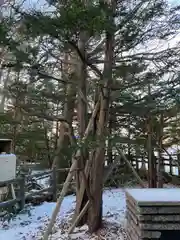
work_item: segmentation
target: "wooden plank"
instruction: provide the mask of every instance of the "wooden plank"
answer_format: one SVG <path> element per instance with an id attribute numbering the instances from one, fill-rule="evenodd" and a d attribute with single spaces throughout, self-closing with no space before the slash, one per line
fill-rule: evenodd
<path id="1" fill-rule="evenodd" d="M 53 170 L 49 170 L 49 171 L 42 172 L 33 174 L 34 175 L 31 175 L 32 178 L 36 178 L 44 176 L 45 178 L 46 175 L 50 175 L 51 174 Z"/>
<path id="2" fill-rule="evenodd" d="M 20 185 L 19 196 L 18 195 L 19 199 L 19 202 L 20 210 L 24 210 L 23 209 L 25 205 L 25 177 L 22 177 L 20 181 Z"/>
<path id="3" fill-rule="evenodd" d="M 149 207 L 142 206 L 144 207 L 139 207 L 134 204 L 128 200 L 126 201 L 127 205 L 130 204 L 132 208 L 135 208 L 136 213 L 140 215 L 152 215 L 150 214 L 154 215 L 171 214 L 176 214 L 174 215 L 180 214 L 180 207 L 172 206 L 164 207 L 164 206 L 162 207 L 158 206 L 154 207 L 151 207 L 147 206 Z"/>
<path id="4" fill-rule="evenodd" d="M 6 186 L 10 184 L 17 183 L 20 181 L 20 178 L 15 178 L 17 179 L 14 179 L 6 181 L 1 181 L 0 183 L 0 187 L 2 187 Z"/>
<path id="5" fill-rule="evenodd" d="M 135 204 L 134 206 L 132 202 L 126 201 L 126 211 L 129 211 L 134 212 L 132 213 L 138 216 L 141 215 L 140 212 L 140 210 L 138 206 L 136 208 Z"/>
<path id="6" fill-rule="evenodd" d="M 166 223 L 162 222 L 164 223 L 140 223 L 139 225 L 142 230 L 159 230 L 157 231 L 166 230 L 180 230 L 180 223 Z"/>
<path id="7" fill-rule="evenodd" d="M 4 208 L 15 205 L 18 201 L 17 199 L 12 199 L 7 201 L 1 202 L 0 203 L 0 208 Z"/>
<path id="8" fill-rule="evenodd" d="M 180 214 L 180 209 L 179 207 L 175 207 L 176 206 L 172 207 L 154 207 L 150 208 L 152 207 L 145 208 L 147 207 L 141 208 L 140 209 L 140 213 L 144 215 L 155 214 L 160 214 L 158 215 L 165 214 Z"/>
<path id="9" fill-rule="evenodd" d="M 132 211 L 132 207 L 130 210 L 130 206 L 127 206 L 127 213 L 129 214 L 133 214 L 136 220 L 136 222 L 147 222 L 151 221 L 152 223 L 161 222 L 180 222 L 180 214 L 178 215 L 164 215 L 166 214 L 160 215 L 139 215 L 141 214 L 134 215 L 136 214 Z"/>
<path id="10" fill-rule="evenodd" d="M 52 187 L 49 187 L 36 191 L 29 193 L 24 197 L 27 198 L 37 195 L 41 195 L 40 194 L 47 191 L 48 192 L 52 191 Z"/>
<path id="11" fill-rule="evenodd" d="M 134 236 L 138 236 L 138 238 L 141 238 L 142 236 L 142 231 L 139 226 L 139 225 L 135 223 L 133 218 L 131 218 L 131 217 L 128 213 L 127 218 L 127 231 L 131 232 L 131 235 Z"/>
<path id="12" fill-rule="evenodd" d="M 137 217 L 137 215 L 136 215 L 132 212 L 131 211 L 127 211 L 126 214 L 126 216 L 127 220 L 130 216 L 133 221 L 135 225 L 138 225 L 140 221 L 139 220 Z"/>
<path id="13" fill-rule="evenodd" d="M 56 171 L 61 172 L 67 172 L 71 169 L 69 168 L 58 168 L 60 169 L 56 169 Z"/>
<path id="14" fill-rule="evenodd" d="M 176 215 L 173 213 L 172 215 L 166 214 L 165 213 L 160 215 L 148 214 L 150 215 L 144 215 L 137 212 L 136 209 L 135 209 L 130 205 L 132 204 L 128 204 L 127 207 L 127 208 L 126 212 L 130 214 L 133 214 L 134 218 L 135 216 L 136 222 L 145 222 L 149 221 L 154 222 L 180 222 L 180 213 L 177 215 Z"/>
<path id="15" fill-rule="evenodd" d="M 139 226 L 133 227 L 133 221 L 129 220 L 127 224 L 128 228 L 127 226 L 127 233 L 128 231 L 131 237 L 131 235 L 134 236 L 138 236 L 138 238 L 143 239 L 159 239 L 161 235 L 161 232 L 159 231 L 144 231 L 139 229 L 141 228 L 137 227 Z"/>
<path id="16" fill-rule="evenodd" d="M 41 202 L 48 201 L 53 201 L 53 197 L 52 193 L 47 192 L 45 193 L 44 193 L 40 195 L 35 195 L 27 197 L 26 198 L 26 203 L 32 203 L 32 204 L 36 202 L 43 203 Z"/>
<path id="17" fill-rule="evenodd" d="M 141 238 L 133 235 L 129 233 L 127 233 L 127 240 L 156 240 L 159 238 Z"/>
<path id="18" fill-rule="evenodd" d="M 166 206 L 180 206 L 180 197 L 179 199 L 180 193 L 180 189 L 176 189 L 172 188 L 170 189 L 166 189 L 160 188 L 162 189 L 132 189 L 126 190 L 126 197 L 131 200 L 137 205 L 141 207 L 150 207 L 161 206 L 159 207 Z"/>
<path id="19" fill-rule="evenodd" d="M 125 193 L 126 197 L 126 201 L 127 205 L 129 201 L 133 206 L 137 208 L 138 207 L 137 203 L 133 197 L 126 191 Z"/>
<path id="20" fill-rule="evenodd" d="M 140 213 L 141 215 L 142 208 L 141 208 L 138 206 L 132 201 L 130 200 L 132 199 L 127 199 L 126 197 L 126 206 L 129 207 L 131 208 L 129 209 L 133 209 L 133 212 L 139 215 Z"/>
<path id="21" fill-rule="evenodd" d="M 134 233 L 130 230 L 128 230 L 126 231 L 127 237 L 127 239 L 134 240 L 140 240 L 140 239 L 137 235 L 133 234 Z"/>
<path id="22" fill-rule="evenodd" d="M 138 237 L 142 237 L 142 231 L 139 226 L 140 225 L 138 225 L 134 222 L 134 218 L 133 220 L 129 214 L 127 217 L 127 227 L 128 225 L 127 230 L 132 232 L 132 235 L 137 235 Z"/>
<path id="23" fill-rule="evenodd" d="M 136 224 L 136 222 L 134 222 L 134 218 L 128 214 L 127 219 L 127 223 L 128 229 L 133 229 L 136 234 L 140 237 L 144 237 L 146 238 L 152 233 L 150 232 L 156 231 L 155 235 L 152 235 L 153 238 L 156 238 L 160 235 L 158 235 L 160 231 L 165 230 L 180 230 L 180 223 L 146 223 L 142 223 Z M 155 236 L 156 234 L 157 236 Z"/>

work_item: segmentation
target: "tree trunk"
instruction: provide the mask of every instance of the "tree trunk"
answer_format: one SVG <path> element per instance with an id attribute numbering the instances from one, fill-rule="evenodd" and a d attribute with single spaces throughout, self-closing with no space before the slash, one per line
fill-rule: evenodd
<path id="1" fill-rule="evenodd" d="M 161 188 L 163 187 L 163 173 L 164 169 L 163 160 L 162 154 L 163 142 L 162 143 L 163 137 L 163 132 L 164 120 L 163 113 L 161 113 L 160 117 L 159 132 L 159 137 L 158 142 L 159 146 L 158 153 L 158 162 L 157 169 L 158 183 L 158 187 Z"/>
<path id="2" fill-rule="evenodd" d="M 112 142 L 111 135 L 112 137 L 112 132 L 113 124 L 111 116 L 111 107 L 110 109 L 110 113 L 109 122 L 108 131 L 109 129 L 108 136 L 109 134 L 108 142 L 108 146 L 107 157 L 108 165 L 111 165 L 113 162 L 113 155 Z"/>
<path id="3" fill-rule="evenodd" d="M 152 143 L 152 130 L 151 117 L 149 117 L 148 120 L 148 125 L 147 129 L 148 135 L 148 144 L 147 149 L 148 147 L 148 174 L 149 184 L 149 188 L 156 188 L 156 174 L 157 176 L 156 171 L 156 157 L 155 159 Z"/>
<path id="4" fill-rule="evenodd" d="M 78 131 L 80 139 L 82 140 L 85 130 L 87 126 L 87 95 L 86 90 L 87 86 L 86 80 L 87 82 L 87 73 L 86 64 L 79 58 L 79 62 L 77 70 L 78 80 L 78 104 L 77 108 L 78 120 Z M 81 191 L 80 184 L 83 180 L 82 170 L 76 172 L 76 202 L 75 217 L 78 216 L 88 200 L 88 198 L 86 190 L 82 193 Z M 86 43 L 88 39 L 87 33 L 86 32 L 82 32 L 79 39 L 78 46 L 80 52 L 84 59 L 86 56 Z M 88 158 L 88 153 L 85 146 L 85 148 L 81 149 L 81 155 L 78 162 L 77 163 L 78 168 L 80 169 L 84 169 L 86 162 Z M 87 213 L 86 213 L 79 222 L 79 226 L 80 226 L 86 223 L 87 219 Z M 83 194 L 83 196 L 80 195 Z"/>
<path id="5" fill-rule="evenodd" d="M 56 207 L 55 208 L 52 214 L 51 220 L 50 221 L 47 227 L 47 228 L 44 233 L 43 240 L 48 240 L 48 238 L 50 234 L 60 208 L 65 195 L 67 191 L 74 174 L 75 169 L 76 171 L 77 165 L 77 160 L 81 154 L 79 148 L 72 160 L 72 164 L 69 172 L 66 179 L 59 197 L 57 201 Z M 84 134 L 83 141 L 85 141 L 88 137 L 91 131 L 94 120 L 97 114 L 97 112 L 99 109 L 99 100 L 95 107 L 92 114 L 87 126 L 87 127 Z"/>
<path id="6" fill-rule="evenodd" d="M 88 214 L 88 225 L 90 232 L 94 232 L 98 230 L 101 226 L 102 222 L 102 203 L 103 181 L 103 175 L 105 155 L 105 138 L 107 134 L 107 127 L 109 115 L 110 93 L 110 85 L 112 82 L 112 70 L 113 64 L 114 42 L 114 34 L 112 30 L 114 26 L 114 18 L 115 2 L 117 1 L 112 1 L 112 3 L 109 3 L 109 9 L 107 9 L 112 11 L 110 15 L 110 11 L 108 11 L 107 18 L 112 28 L 106 32 L 105 55 L 105 59 L 103 75 L 104 88 L 101 91 L 101 96 L 100 109 L 98 122 L 96 134 L 96 137 L 100 144 L 95 151 L 91 169 L 90 170 L 90 177 L 89 182 L 91 193 L 93 197 L 93 201 L 89 209 Z"/>
<path id="7" fill-rule="evenodd" d="M 131 129 L 130 124 L 131 126 L 131 119 L 129 115 L 128 124 L 128 152 L 127 150 L 128 154 L 128 157 L 130 157 L 131 153 L 131 142 L 130 144 L 131 136 Z"/>
<path id="8" fill-rule="evenodd" d="M 1 93 L 2 97 L 1 95 L 0 109 L 0 112 L 4 112 L 4 110 L 6 98 L 7 97 L 6 94 L 7 89 L 10 78 L 9 76 L 10 74 L 11 69 L 8 69 L 8 71 L 6 77 L 3 81 L 4 81 L 3 84 L 3 91 L 5 92 Z M 0 73 L 0 78 L 3 76 L 3 75 L 4 74 Z M 0 71 L 2 72 L 2 70 Z"/>
<path id="9" fill-rule="evenodd" d="M 148 143 L 148 169 L 149 187 L 152 188 L 156 188 L 157 186 L 157 175 L 156 158 L 154 154 L 154 146 L 152 145 L 153 133 L 153 129 L 152 122 L 153 124 L 151 113 L 149 113 L 147 125 Z M 148 91 L 149 103 L 152 103 L 153 101 L 151 94 L 151 85 L 152 84 L 148 83 Z"/>
<path id="10" fill-rule="evenodd" d="M 74 113 L 75 104 L 77 89 L 75 86 L 75 84 L 69 83 L 68 82 L 69 79 L 75 82 L 77 79 L 75 66 L 72 65 L 70 67 L 67 63 L 63 68 L 62 70 L 63 74 L 67 76 L 66 95 L 65 103 L 64 108 L 64 116 L 70 127 L 72 133 L 72 125 Z M 57 148 L 57 152 L 59 152 L 59 159 L 57 162 L 57 167 L 60 168 L 68 168 L 72 157 L 69 138 L 68 136 L 61 136 L 61 134 L 65 131 L 59 131 L 59 137 L 61 144 L 58 144 L 58 148 L 62 148 L 60 152 Z M 58 182 L 59 184 L 64 182 L 66 178 L 67 174 L 66 172 L 60 172 L 58 175 Z M 69 53 L 65 53 L 65 62 L 68 62 L 69 58 L 70 58 L 74 61 L 74 65 L 77 59 L 78 58 L 74 58 L 74 53 L 70 54 L 72 55 L 70 56 Z"/>
<path id="11" fill-rule="evenodd" d="M 47 153 L 48 167 L 51 168 L 52 166 L 53 161 L 52 161 L 51 157 L 50 148 L 50 143 L 48 135 L 48 127 L 47 127 L 45 122 L 43 122 L 44 132 L 45 143 L 46 145 Z"/>
<path id="12" fill-rule="evenodd" d="M 22 96 L 21 93 L 18 93 L 17 96 L 16 95 L 13 102 L 15 103 L 13 105 L 15 106 L 13 115 L 14 125 L 12 127 L 12 150 L 14 154 L 16 150 L 16 144 L 18 136 L 18 134 L 23 123 L 23 115 L 21 107 L 18 107 L 25 101 L 25 97 L 22 93 Z M 15 83 L 16 84 L 18 85 L 20 78 L 20 71 L 18 71 L 16 76 Z"/>

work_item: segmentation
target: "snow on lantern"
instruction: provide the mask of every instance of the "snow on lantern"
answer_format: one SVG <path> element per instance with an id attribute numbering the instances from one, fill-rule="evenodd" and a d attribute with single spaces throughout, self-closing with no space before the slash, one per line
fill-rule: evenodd
<path id="1" fill-rule="evenodd" d="M 0 139 L 0 182 L 2 182 L 10 180 L 15 179 L 16 175 L 16 155 L 11 153 L 11 149 L 12 141 L 11 139 Z"/>

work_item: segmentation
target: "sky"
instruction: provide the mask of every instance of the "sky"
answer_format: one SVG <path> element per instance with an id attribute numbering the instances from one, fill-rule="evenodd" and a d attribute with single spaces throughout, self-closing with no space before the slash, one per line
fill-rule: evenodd
<path id="1" fill-rule="evenodd" d="M 169 2 L 173 4 L 173 5 L 180 4 L 180 0 L 169 0 Z"/>
<path id="2" fill-rule="evenodd" d="M 47 7 L 47 1 L 45 0 L 25 0 L 24 2 L 24 6 L 32 8 L 36 8 L 37 10 L 37 8 L 42 10 Z M 180 4 L 180 0 L 167 0 L 173 5 Z M 7 1 L 9 0 L 0 0 L 0 2 Z M 21 2 L 23 1 L 21 0 L 20 0 Z"/>
<path id="3" fill-rule="evenodd" d="M 20 2 L 20 3 L 24 2 L 24 4 L 23 4 L 26 8 L 37 9 L 42 11 L 46 9 L 47 11 L 48 3 L 47 5 L 47 0 L 17 0 L 17 1 L 15 0 L 15 2 Z M 175 5 L 180 4 L 180 0 L 166 0 L 169 1 L 170 4 Z M 0 6 L 3 5 L 3 4 L 8 2 L 10 0 L 0 0 Z"/>

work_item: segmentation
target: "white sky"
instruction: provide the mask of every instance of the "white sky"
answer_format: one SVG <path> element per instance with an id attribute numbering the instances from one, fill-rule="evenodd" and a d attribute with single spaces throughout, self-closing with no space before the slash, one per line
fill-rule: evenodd
<path id="1" fill-rule="evenodd" d="M 33 8 L 40 9 L 42 10 L 46 8 L 46 10 L 48 5 L 46 0 L 25 0 L 24 2 L 24 6 L 26 6 L 28 8 Z M 170 4 L 171 3 L 173 5 L 180 4 L 180 0 L 168 0 Z M 8 0 L 0 0 L 0 5 L 4 3 L 4 2 L 8 2 Z M 22 2 L 22 0 L 18 0 L 15 2 Z"/>

